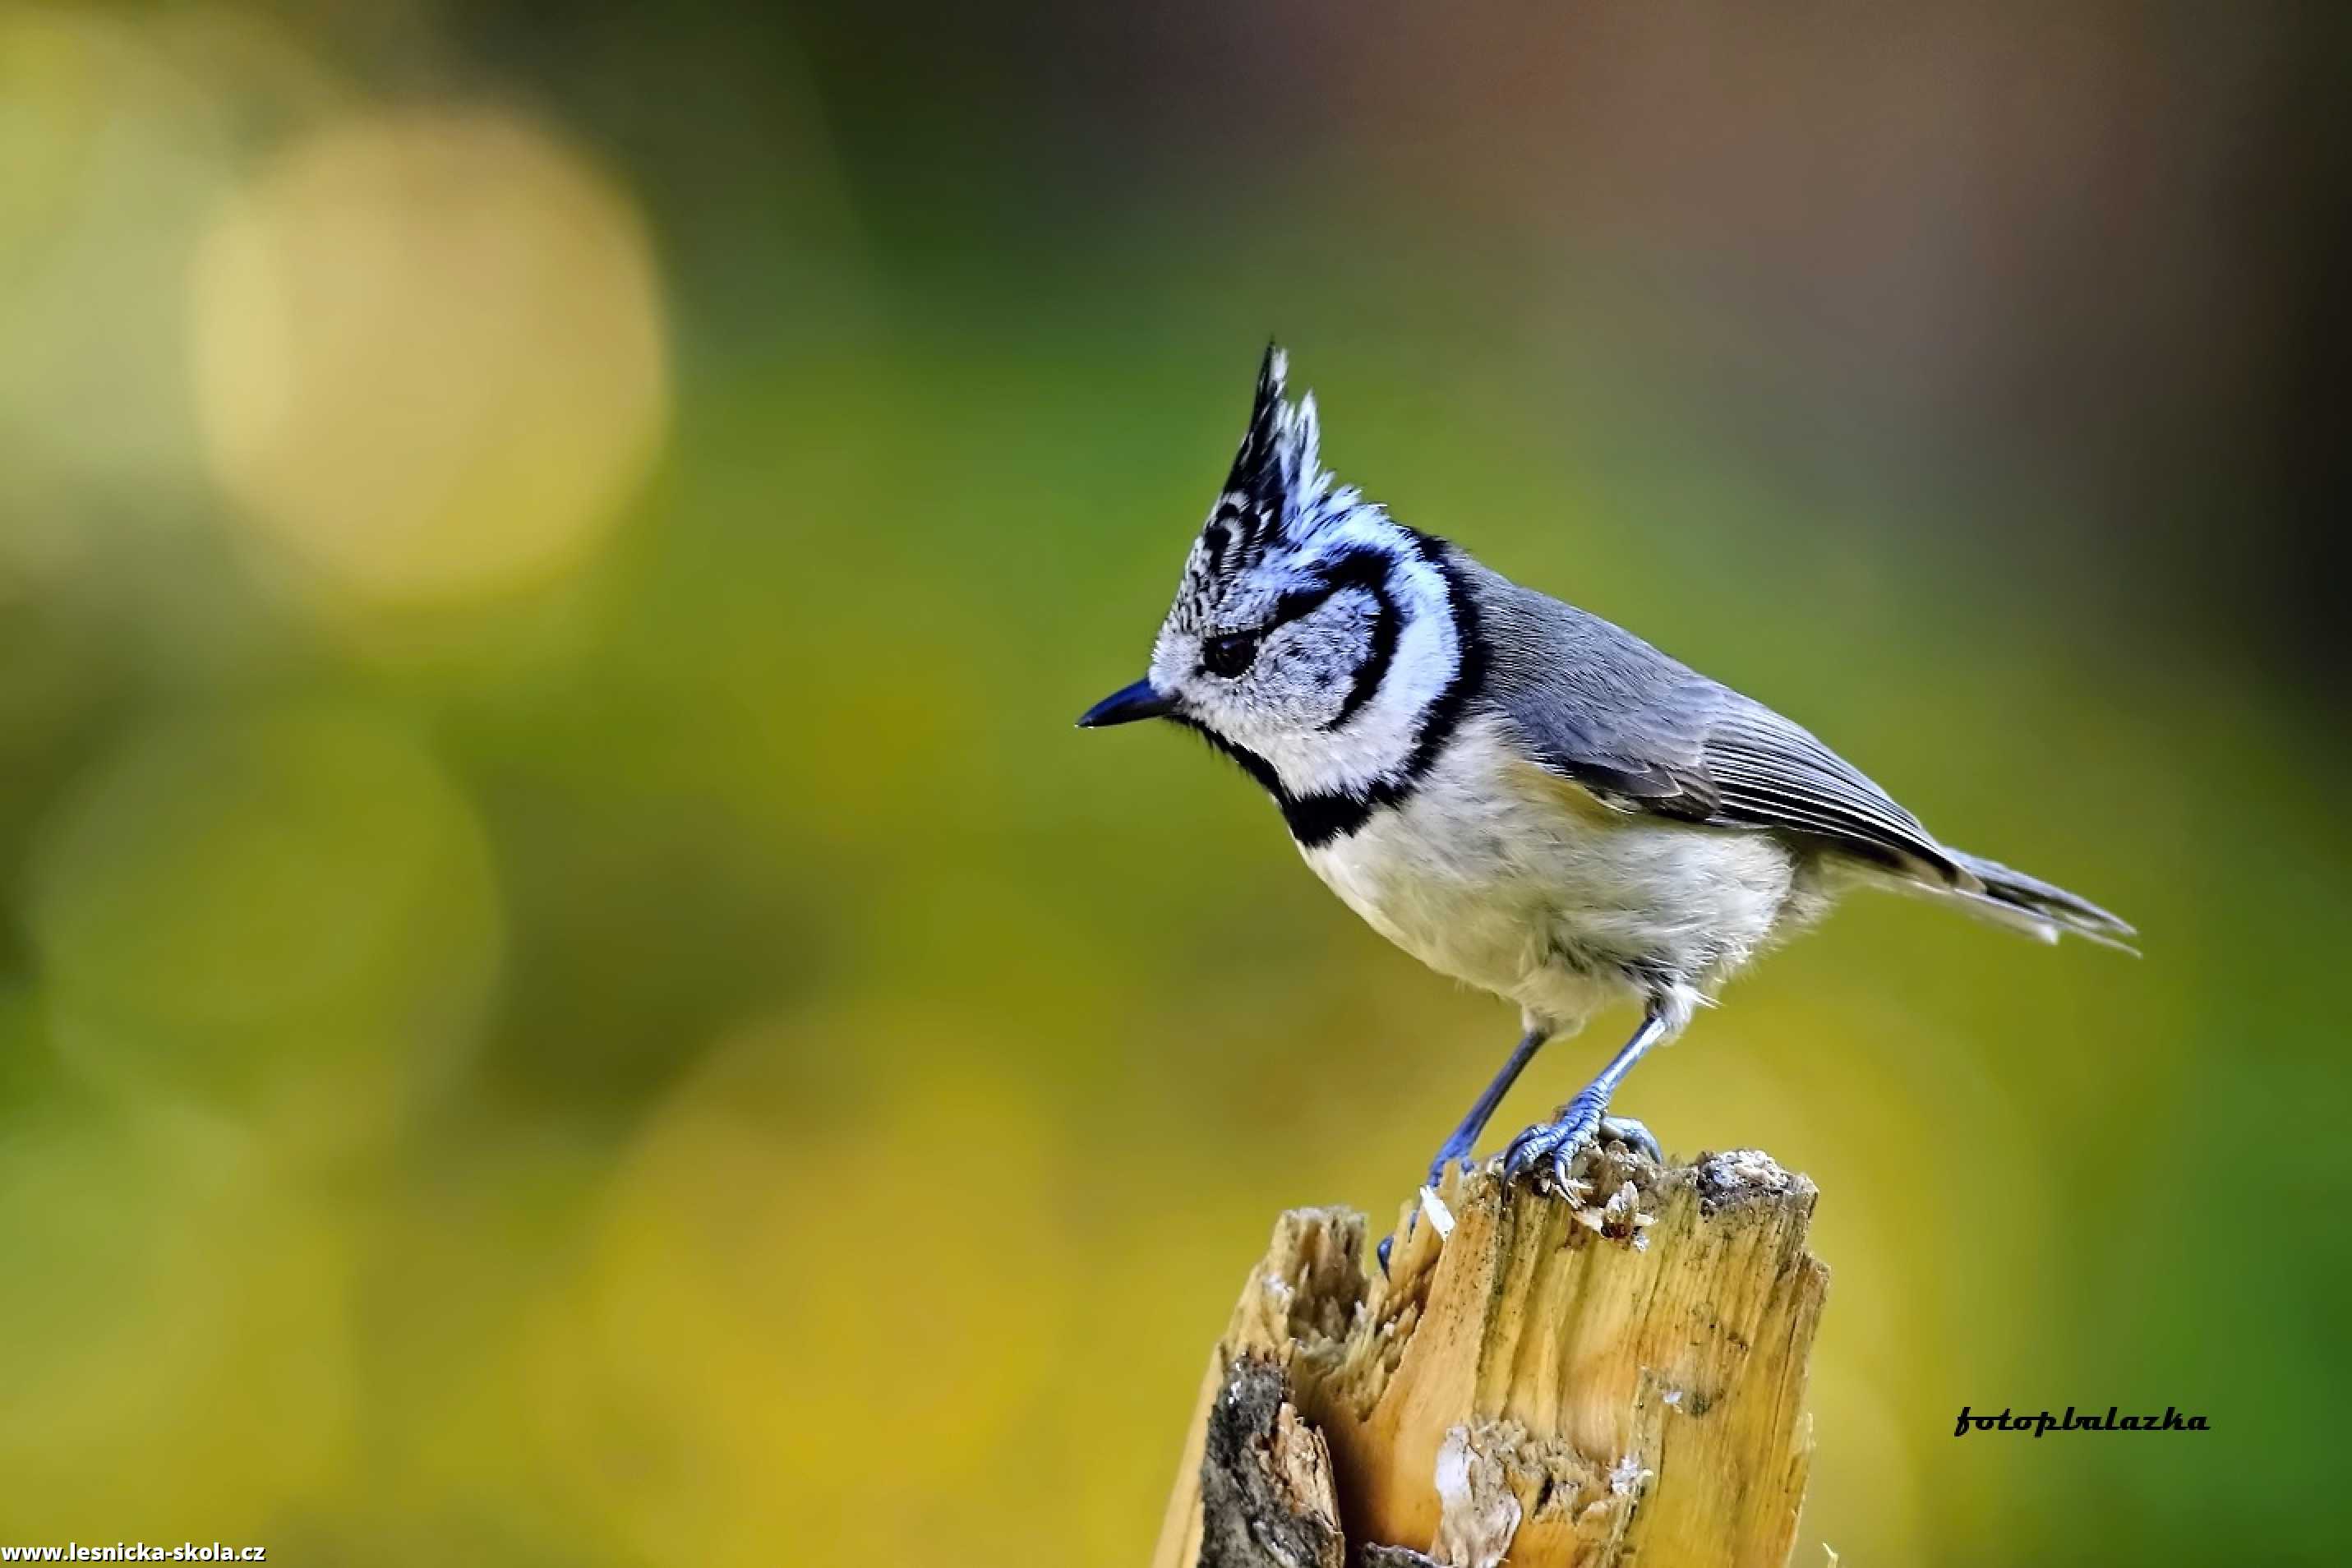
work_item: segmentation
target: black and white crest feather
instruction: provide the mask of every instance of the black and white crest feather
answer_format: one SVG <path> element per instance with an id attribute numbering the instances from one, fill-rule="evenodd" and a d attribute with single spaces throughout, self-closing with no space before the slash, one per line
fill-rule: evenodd
<path id="1" fill-rule="evenodd" d="M 1294 405 L 1286 398 L 1286 354 L 1270 342 L 1260 364 L 1247 426 L 1204 536 L 1208 566 L 1213 574 L 1246 570 L 1285 542 L 1297 542 L 1305 531 L 1356 500 L 1354 491 L 1334 491 L 1330 476 L 1320 468 L 1318 416 L 1311 392 Z"/>

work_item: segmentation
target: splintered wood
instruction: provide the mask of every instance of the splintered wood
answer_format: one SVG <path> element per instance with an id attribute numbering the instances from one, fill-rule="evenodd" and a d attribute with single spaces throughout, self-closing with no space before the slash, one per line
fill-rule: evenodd
<path id="1" fill-rule="evenodd" d="M 1808 1359 L 1826 1290 L 1828 1270 L 1804 1249 L 1816 1188 L 1758 1152 L 1735 1152 L 1663 1170 L 1614 1143 L 1581 1161 L 1580 1190 L 1568 1199 L 1540 1194 L 1482 1170 L 1448 1188 L 1408 1238 L 1401 1212 L 1389 1276 L 1366 1268 L 1364 1216 L 1346 1209 L 1300 1209 L 1283 1215 L 1214 1351 L 1154 1561 L 1155 1568 L 1406 1568 L 1415 1564 L 1528 1568 L 1780 1568 L 1793 1546 L 1807 1477 L 1811 1426 L 1803 1410 Z"/>

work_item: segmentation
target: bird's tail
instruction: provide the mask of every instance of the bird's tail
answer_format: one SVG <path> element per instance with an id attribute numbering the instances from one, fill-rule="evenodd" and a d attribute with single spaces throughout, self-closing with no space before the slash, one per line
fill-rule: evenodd
<path id="1" fill-rule="evenodd" d="M 2106 946 L 2137 954 L 2128 939 L 2137 934 L 2134 927 L 2115 914 L 2063 889 L 1994 861 L 1954 850 L 1949 857 L 1982 883 L 1982 891 L 1958 887 L 1950 890 L 1972 914 L 2053 942 L 2063 931 Z"/>

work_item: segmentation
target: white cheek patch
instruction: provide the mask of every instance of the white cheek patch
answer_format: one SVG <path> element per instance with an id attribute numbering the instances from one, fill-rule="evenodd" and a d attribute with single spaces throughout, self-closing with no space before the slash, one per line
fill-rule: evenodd
<path id="1" fill-rule="evenodd" d="M 1446 579 L 1436 566 L 1423 559 L 1397 528 L 1381 518 L 1370 525 L 1355 521 L 1335 533 L 1381 551 L 1394 562 L 1387 584 L 1400 620 L 1398 642 L 1388 670 L 1370 700 L 1333 731 L 1286 725 L 1258 737 L 1257 746 L 1293 795 L 1361 795 L 1408 768 L 1429 716 L 1462 668 L 1462 650 Z"/>
<path id="2" fill-rule="evenodd" d="M 1264 729 L 1280 735 L 1328 728 L 1352 690 L 1379 614 L 1376 601 L 1360 590 L 1350 589 L 1328 601 L 1311 615 L 1270 635 L 1248 681 L 1250 700 Z"/>

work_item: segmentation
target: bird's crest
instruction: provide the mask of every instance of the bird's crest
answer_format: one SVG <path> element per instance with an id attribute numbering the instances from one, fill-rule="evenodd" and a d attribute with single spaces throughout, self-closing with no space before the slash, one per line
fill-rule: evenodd
<path id="1" fill-rule="evenodd" d="M 1311 391 L 1295 405 L 1286 400 L 1286 355 L 1279 346 L 1269 341 L 1258 373 L 1248 426 L 1211 522 L 1223 524 L 1234 542 L 1234 563 L 1260 555 L 1276 540 L 1300 540 L 1337 501 L 1352 502 L 1353 491 L 1334 495 L 1330 477 L 1319 463 L 1319 422 Z"/>

